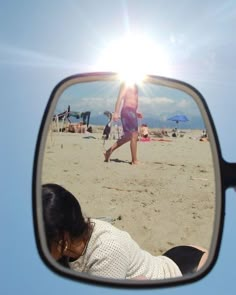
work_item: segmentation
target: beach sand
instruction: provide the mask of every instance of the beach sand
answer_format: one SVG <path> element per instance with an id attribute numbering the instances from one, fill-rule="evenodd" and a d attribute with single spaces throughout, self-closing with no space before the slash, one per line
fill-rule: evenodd
<path id="1" fill-rule="evenodd" d="M 88 217 L 106 219 L 117 227 L 128 232 L 141 247 L 154 255 L 158 255 L 176 245 L 191 244 L 209 248 L 213 230 L 215 199 L 215 186 L 212 160 L 209 142 L 201 142 L 195 138 L 201 135 L 201 130 L 186 130 L 182 137 L 165 137 L 168 141 L 161 141 L 152 135 L 153 140 L 149 142 L 138 142 L 138 157 L 141 163 L 137 165 L 130 165 L 131 157 L 129 143 L 116 150 L 112 155 L 110 162 L 104 162 L 104 151 L 113 144 L 114 140 L 102 140 L 102 130 L 94 128 L 95 132 L 91 134 L 64 133 L 50 132 L 46 144 L 43 164 L 42 183 L 52 182 L 60 184 L 72 192 L 79 199 L 84 215 Z"/>

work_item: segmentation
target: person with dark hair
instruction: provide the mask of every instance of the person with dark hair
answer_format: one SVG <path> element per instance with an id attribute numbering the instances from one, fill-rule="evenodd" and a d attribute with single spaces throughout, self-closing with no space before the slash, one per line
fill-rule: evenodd
<path id="1" fill-rule="evenodd" d="M 77 258 L 80 253 L 85 247 L 93 230 L 93 224 L 88 220 L 86 221 L 83 216 L 80 205 L 76 198 L 68 191 L 56 184 L 47 184 L 42 186 L 43 208 L 43 213 L 45 225 L 45 231 L 47 243 L 53 257 L 57 260 L 64 255 L 71 258 Z"/>
<path id="2" fill-rule="evenodd" d="M 120 91 L 116 102 L 115 109 L 113 116 L 113 121 L 117 121 L 121 115 L 121 119 L 123 130 L 123 136 L 116 141 L 104 154 L 105 158 L 105 162 L 108 162 L 112 153 L 115 150 L 124 144 L 130 141 L 131 159 L 132 157 L 131 164 L 138 164 L 137 153 L 138 128 L 138 118 L 142 117 L 141 113 L 137 113 L 138 103 L 138 89 L 137 85 L 131 85 L 121 84 Z"/>
<path id="3" fill-rule="evenodd" d="M 42 187 L 42 196 L 44 227 L 48 248 L 53 258 L 69 268 L 79 272 L 85 272 L 92 275 L 118 279 L 159 279 L 179 277 L 185 274 L 196 272 L 203 265 L 207 258 L 207 250 L 192 246 L 181 246 L 173 248 L 162 255 L 158 256 L 154 256 L 146 251 L 141 249 L 128 233 L 115 227 L 109 223 L 98 219 L 89 219 L 84 218 L 78 201 L 69 191 L 57 184 L 44 184 Z"/>

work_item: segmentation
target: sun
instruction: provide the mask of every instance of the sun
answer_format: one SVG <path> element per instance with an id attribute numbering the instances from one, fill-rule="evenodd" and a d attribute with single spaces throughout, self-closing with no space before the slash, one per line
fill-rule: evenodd
<path id="1" fill-rule="evenodd" d="M 170 62 L 166 49 L 165 51 L 161 46 L 156 44 L 149 38 L 144 35 L 134 35 L 128 34 L 122 38 L 112 41 L 107 47 L 103 49 L 101 56 L 97 64 L 97 68 L 102 68 L 109 71 L 114 71 L 118 72 L 122 80 L 131 83 L 137 83 L 143 80 L 147 74 L 152 74 L 164 76 L 169 76 L 170 72 Z"/>

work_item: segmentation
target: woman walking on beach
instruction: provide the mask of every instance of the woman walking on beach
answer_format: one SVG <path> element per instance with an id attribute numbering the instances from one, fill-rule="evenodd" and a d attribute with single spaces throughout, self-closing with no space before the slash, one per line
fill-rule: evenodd
<path id="1" fill-rule="evenodd" d="M 138 164 L 137 155 L 138 126 L 138 118 L 142 117 L 141 113 L 137 113 L 138 103 L 138 88 L 136 84 L 130 85 L 122 84 L 119 93 L 116 103 L 115 107 L 115 111 L 113 115 L 113 120 L 116 121 L 121 117 L 122 126 L 124 135 L 113 144 L 104 154 L 106 163 L 108 162 L 112 153 L 115 150 L 124 144 L 130 141 L 130 145 L 132 164 Z"/>

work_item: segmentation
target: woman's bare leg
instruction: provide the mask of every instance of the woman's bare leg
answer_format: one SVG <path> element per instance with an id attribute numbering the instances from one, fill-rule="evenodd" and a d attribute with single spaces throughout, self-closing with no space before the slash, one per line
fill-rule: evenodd
<path id="1" fill-rule="evenodd" d="M 137 144 L 138 136 L 138 132 L 133 132 L 131 138 L 130 144 L 131 154 L 132 160 L 132 164 L 138 164 L 137 155 Z"/>
<path id="2" fill-rule="evenodd" d="M 104 153 L 105 161 L 106 162 L 108 162 L 110 158 L 110 157 L 114 150 L 115 150 L 121 146 L 129 141 L 130 141 L 131 137 L 130 139 L 130 136 L 125 136 L 121 138 L 116 142 Z"/>

